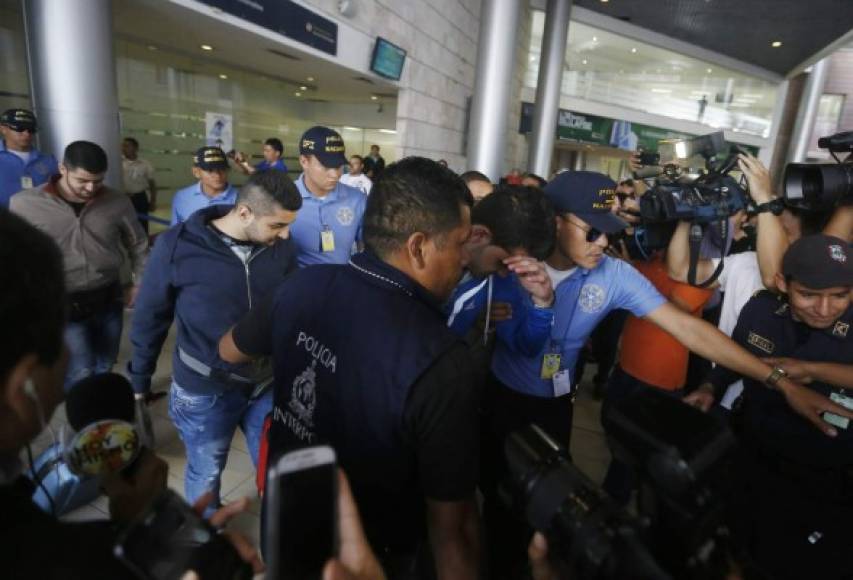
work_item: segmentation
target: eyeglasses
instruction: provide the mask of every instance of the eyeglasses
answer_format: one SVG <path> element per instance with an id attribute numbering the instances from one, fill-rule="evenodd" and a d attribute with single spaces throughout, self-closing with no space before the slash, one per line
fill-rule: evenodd
<path id="1" fill-rule="evenodd" d="M 564 219 L 573 225 L 586 232 L 586 242 L 592 243 L 599 239 L 603 235 L 605 235 L 605 233 L 593 227 L 587 228 L 575 222 L 566 216 L 563 216 L 563 220 Z"/>

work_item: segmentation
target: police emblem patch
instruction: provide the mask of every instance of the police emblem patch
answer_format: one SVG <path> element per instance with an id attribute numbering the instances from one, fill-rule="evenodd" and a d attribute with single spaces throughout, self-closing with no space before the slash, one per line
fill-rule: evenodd
<path id="1" fill-rule="evenodd" d="M 293 413 L 304 423 L 309 427 L 313 426 L 313 415 L 316 404 L 316 394 L 315 390 L 316 378 L 316 358 L 309 367 L 294 379 L 292 389 L 291 400 L 288 406 Z"/>
<path id="2" fill-rule="evenodd" d="M 775 349 L 774 343 L 770 340 L 759 335 L 751 331 L 748 336 L 748 343 L 768 354 L 772 354 Z"/>
<path id="3" fill-rule="evenodd" d="M 846 263 L 847 257 L 843 249 L 840 245 L 835 244 L 828 246 L 828 248 L 831 259 L 841 263 Z"/>
<path id="4" fill-rule="evenodd" d="M 345 206 L 338 209 L 336 213 L 336 217 L 339 223 L 344 226 L 348 226 L 352 224 L 354 220 L 355 216 L 354 211 L 349 206 Z"/>
<path id="5" fill-rule="evenodd" d="M 605 299 L 605 291 L 601 286 L 594 284 L 587 284 L 581 289 L 579 297 L 579 305 L 582 311 L 588 313 L 594 313 L 601 310 Z"/>
<path id="6" fill-rule="evenodd" d="M 833 335 L 842 337 L 846 337 L 851 324 L 839 321 L 835 323 L 832 333 Z"/>

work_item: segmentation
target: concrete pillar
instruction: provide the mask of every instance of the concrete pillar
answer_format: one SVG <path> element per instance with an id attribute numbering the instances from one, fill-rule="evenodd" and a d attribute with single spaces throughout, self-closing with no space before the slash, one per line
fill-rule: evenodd
<path id="1" fill-rule="evenodd" d="M 823 93 L 829 66 L 829 59 L 825 58 L 814 64 L 806 82 L 793 130 L 790 147 L 788 153 L 788 162 L 805 162 L 818 111 L 820 99 Z"/>
<path id="2" fill-rule="evenodd" d="M 64 147 L 75 140 L 88 140 L 98 144 L 108 153 L 109 165 L 106 182 L 113 187 L 121 187 L 121 161 L 117 89 L 113 43 L 111 0 L 23 0 L 23 6 L 32 99 L 39 125 L 41 149 L 52 153 L 61 160 Z"/>
<path id="3" fill-rule="evenodd" d="M 562 77 L 567 41 L 568 28 L 572 5 L 572 0 L 548 0 L 545 18 L 545 26 L 541 50 L 533 123 L 529 144 L 528 170 L 547 179 L 550 171 L 560 101 Z"/>
<path id="4" fill-rule="evenodd" d="M 506 146 L 506 135 L 511 94 L 511 86 L 521 5 L 521 0 L 483 0 L 481 12 L 475 82 L 467 143 L 468 169 L 481 171 L 496 183 L 501 175 Z"/>

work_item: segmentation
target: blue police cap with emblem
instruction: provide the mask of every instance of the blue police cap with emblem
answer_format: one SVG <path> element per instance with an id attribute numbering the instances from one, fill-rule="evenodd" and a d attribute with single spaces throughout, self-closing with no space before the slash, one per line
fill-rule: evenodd
<path id="1" fill-rule="evenodd" d="M 614 202 L 616 183 L 606 175 L 600 173 L 584 171 L 567 171 L 556 176 L 544 189 L 547 196 L 558 213 L 573 213 L 592 227 L 604 233 L 614 233 L 624 229 L 629 225 L 611 212 Z"/>
<path id="2" fill-rule="evenodd" d="M 803 237 L 792 244 L 783 257 L 782 272 L 785 277 L 789 277 L 808 288 L 817 290 L 836 287 L 853 286 L 853 261 L 848 243 L 842 239 L 824 234 L 818 234 Z"/>
<path id="3" fill-rule="evenodd" d="M 213 146 L 205 146 L 197 150 L 193 157 L 193 165 L 207 171 L 219 169 L 228 169 L 229 165 L 225 154 L 221 148 Z"/>
<path id="4" fill-rule="evenodd" d="M 336 168 L 341 166 L 347 164 L 344 142 L 341 136 L 335 131 L 326 127 L 320 126 L 314 126 L 306 131 L 301 137 L 299 145 L 300 155 L 315 156 L 325 168 Z"/>
<path id="5" fill-rule="evenodd" d="M 37 128 L 37 124 L 35 116 L 31 111 L 23 109 L 9 109 L 0 114 L 0 124 L 6 125 L 17 131 L 28 129 L 34 132 Z"/>

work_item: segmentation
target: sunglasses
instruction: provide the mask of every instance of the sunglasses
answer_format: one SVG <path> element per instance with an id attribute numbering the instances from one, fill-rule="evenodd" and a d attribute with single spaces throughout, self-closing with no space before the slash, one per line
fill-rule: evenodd
<path id="1" fill-rule="evenodd" d="M 36 134 L 36 129 L 34 128 L 29 127 L 21 128 L 10 125 L 5 125 L 8 127 L 13 131 L 15 132 L 22 133 L 27 132 L 31 134 Z"/>
<path id="2" fill-rule="evenodd" d="M 597 240 L 603 235 L 605 235 L 605 233 L 593 227 L 587 228 L 575 222 L 567 217 L 564 217 L 564 219 L 576 227 L 586 232 L 586 242 L 593 243 Z"/>

